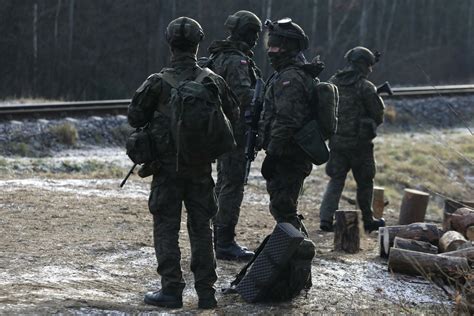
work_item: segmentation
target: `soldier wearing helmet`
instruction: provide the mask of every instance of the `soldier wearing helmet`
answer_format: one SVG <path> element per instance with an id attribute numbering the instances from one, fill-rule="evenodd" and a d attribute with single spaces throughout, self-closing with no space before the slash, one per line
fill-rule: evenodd
<path id="1" fill-rule="evenodd" d="M 178 171 L 176 167 L 176 147 L 169 136 L 170 132 L 169 128 L 171 111 L 170 98 L 173 89 L 166 77 L 180 78 L 180 81 L 194 80 L 204 72 L 197 64 L 196 57 L 198 46 L 204 36 L 204 32 L 198 22 L 188 17 L 180 17 L 170 22 L 165 35 L 171 51 L 171 67 L 162 69 L 160 73 L 151 74 L 136 91 L 128 108 L 128 122 L 133 128 L 142 127 L 153 122 L 150 132 L 161 131 L 159 136 L 163 143 L 158 144 L 164 148 L 155 161 L 150 172 L 153 176 L 148 204 L 153 220 L 154 245 L 158 264 L 157 271 L 161 277 L 161 290 L 145 294 L 145 303 L 163 307 L 176 308 L 182 306 L 182 293 L 185 286 L 180 264 L 181 256 L 178 243 L 181 219 L 182 203 L 186 204 L 188 231 L 191 243 L 191 268 L 194 274 L 196 291 L 199 299 L 199 308 L 214 308 L 216 304 L 214 283 L 217 279 L 216 266 L 212 243 L 211 219 L 217 211 L 213 190 L 214 184 L 211 174 L 211 163 L 189 166 L 180 162 Z M 223 78 L 211 72 L 203 80 L 214 83 L 217 88 L 223 111 L 233 123 L 239 116 L 238 105 Z"/>
<path id="2" fill-rule="evenodd" d="M 374 219 L 372 215 L 373 181 L 376 171 L 373 146 L 373 140 L 376 136 L 376 128 L 383 122 L 384 108 L 383 100 L 378 96 L 376 87 L 367 78 L 372 71 L 372 67 L 378 62 L 380 56 L 378 52 L 373 52 L 364 47 L 359 46 L 349 50 L 345 55 L 347 66 L 338 72 L 329 80 L 339 88 L 338 127 L 336 134 L 331 137 L 329 145 L 331 150 L 329 160 L 326 166 L 326 173 L 331 178 L 324 195 L 320 210 L 321 230 L 328 231 L 333 231 L 333 217 L 335 212 L 339 207 L 339 202 L 344 186 L 347 174 L 351 169 L 357 185 L 357 202 L 361 210 L 365 229 L 368 233 L 385 225 L 384 219 Z"/>
<path id="3" fill-rule="evenodd" d="M 254 61 L 252 49 L 255 45 L 262 28 L 262 24 L 260 20 L 254 13 L 242 10 L 230 15 L 224 24 L 229 31 L 228 39 L 215 41 L 209 47 L 210 58 L 207 65 L 215 72 L 223 77 L 240 102 L 240 118 L 234 126 L 234 135 L 238 147 L 233 151 L 225 154 L 217 160 L 217 181 L 215 190 L 218 200 L 218 212 L 214 220 L 216 259 L 237 260 L 250 260 L 254 253 L 239 245 L 235 240 L 235 229 L 239 219 L 241 205 L 244 191 L 245 159 L 245 123 L 244 112 L 251 111 L 250 106 L 254 91 L 256 80 L 261 74 Z"/>
<path id="4" fill-rule="evenodd" d="M 304 180 L 310 173 L 312 169 L 312 163 L 305 153 L 294 140 L 293 135 L 311 120 L 312 114 L 310 106 L 311 94 L 315 77 L 306 70 L 307 63 L 302 52 L 308 48 L 308 38 L 302 28 L 288 18 L 274 22 L 267 20 L 265 24 L 268 29 L 268 48 L 267 53 L 272 66 L 275 71 L 267 82 L 265 90 L 264 106 L 259 125 L 259 146 L 267 152 L 262 165 L 262 174 L 266 181 L 267 190 L 270 196 L 270 212 L 277 222 L 289 222 L 299 229 L 303 229 L 301 220 L 302 216 L 298 215 L 297 202 Z"/>

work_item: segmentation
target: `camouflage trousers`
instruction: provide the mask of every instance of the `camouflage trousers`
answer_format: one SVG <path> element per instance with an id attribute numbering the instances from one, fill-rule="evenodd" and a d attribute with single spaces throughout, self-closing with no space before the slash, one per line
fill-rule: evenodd
<path id="1" fill-rule="evenodd" d="M 266 180 L 266 187 L 270 197 L 270 203 L 269 208 L 272 215 L 277 222 L 289 222 L 299 229 L 301 225 L 297 209 L 299 196 L 303 186 L 304 180 L 311 172 L 312 166 L 311 162 L 307 161 L 301 161 L 297 162 L 283 158 L 273 158 L 266 156 L 262 166 L 262 174 Z"/>
<path id="2" fill-rule="evenodd" d="M 326 165 L 326 173 L 331 178 L 324 194 L 320 210 L 320 220 L 327 222 L 332 223 L 335 211 L 339 209 L 339 203 L 344 186 L 347 174 L 351 169 L 357 185 L 357 202 L 361 210 L 363 219 L 366 221 L 372 218 L 372 204 L 374 180 L 376 171 L 373 147 L 373 143 L 367 146 L 352 150 L 331 150 L 329 160 Z"/>
<path id="3" fill-rule="evenodd" d="M 217 162 L 217 181 L 215 191 L 217 198 L 218 212 L 214 220 L 214 224 L 223 227 L 233 227 L 237 225 L 239 219 L 241 203 L 242 203 L 244 191 L 244 182 L 246 159 L 245 161 L 244 146 L 239 146 L 234 150 L 225 154 L 220 157 Z"/>
<path id="4" fill-rule="evenodd" d="M 217 208 L 215 202 L 215 196 L 213 191 L 214 185 L 210 172 L 202 176 L 184 177 L 178 177 L 175 173 L 162 169 L 158 175 L 154 175 L 149 200 L 149 209 L 153 216 L 153 222 L 154 244 L 158 266 L 157 271 L 161 278 L 162 291 L 166 294 L 181 295 L 185 285 L 180 264 L 181 256 L 178 242 L 181 220 L 181 213 L 183 201 L 187 212 L 187 228 L 190 240 L 191 250 L 191 270 L 194 275 L 196 292 L 201 297 L 208 297 L 215 294 L 214 284 L 217 279 L 216 269 L 216 263 L 212 240 L 211 218 L 216 214 Z"/>

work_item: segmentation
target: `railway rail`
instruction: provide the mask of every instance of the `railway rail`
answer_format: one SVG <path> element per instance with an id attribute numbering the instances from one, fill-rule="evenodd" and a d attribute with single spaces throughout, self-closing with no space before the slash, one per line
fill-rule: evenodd
<path id="1" fill-rule="evenodd" d="M 22 117 L 31 117 L 64 116 L 68 115 L 72 116 L 95 115 L 115 113 L 116 114 L 125 114 L 129 103 L 131 99 L 121 99 L 119 100 L 93 101 L 59 102 L 39 103 L 32 103 L 0 104 L 0 120 L 7 120 Z M 414 98 L 438 96 L 446 96 L 474 94 L 474 84 L 468 84 L 466 85 L 421 86 L 411 87 L 396 87 L 392 88 L 394 94 L 390 96 L 386 94 L 381 94 L 385 98 Z"/>

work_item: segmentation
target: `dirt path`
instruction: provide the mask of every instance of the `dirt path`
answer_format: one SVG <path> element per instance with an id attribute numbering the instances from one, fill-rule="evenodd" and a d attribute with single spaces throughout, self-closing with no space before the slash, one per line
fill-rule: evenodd
<path id="1" fill-rule="evenodd" d="M 121 179 L 70 179 L 60 175 L 49 178 L 26 177 L 22 179 L 0 178 L 0 310 L 0 314 L 87 314 L 158 313 L 168 311 L 143 304 L 143 293 L 159 286 L 152 240 L 151 218 L 147 210 L 148 179 L 142 180 L 132 177 L 123 190 L 118 188 Z M 303 294 L 291 302 L 280 304 L 246 304 L 239 296 L 218 294 L 219 307 L 210 314 L 243 313 L 298 313 L 328 312 L 349 313 L 449 312 L 453 309 L 450 301 L 442 291 L 423 279 L 390 275 L 384 262 L 377 257 L 376 232 L 363 238 L 363 251 L 353 256 L 332 252 L 332 234 L 319 232 L 318 209 L 326 180 L 320 167 L 307 180 L 300 204 L 300 211 L 305 216 L 310 235 L 317 247 L 317 255 L 313 262 L 313 286 L 307 294 Z M 268 201 L 263 180 L 259 175 L 260 158 L 252 169 L 250 184 L 247 188 L 237 238 L 243 244 L 253 248 L 273 229 L 274 222 L 268 211 Z M 173 312 L 199 313 L 189 266 L 189 244 L 185 227 L 185 211 L 180 242 L 182 249 L 182 265 L 187 283 L 183 308 Z M 243 264 L 218 261 L 218 289 L 226 287 Z M 387 210 L 388 224 L 395 224 L 394 211 Z M 345 208 L 353 208 L 345 203 Z"/>

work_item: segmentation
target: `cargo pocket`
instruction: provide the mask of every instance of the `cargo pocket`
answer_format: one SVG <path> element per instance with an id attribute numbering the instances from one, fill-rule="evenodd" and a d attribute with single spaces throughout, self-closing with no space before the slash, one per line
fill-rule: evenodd
<path id="1" fill-rule="evenodd" d="M 171 189 L 166 187 L 165 183 L 166 181 L 166 177 L 162 175 L 161 176 L 155 177 L 152 182 L 150 196 L 149 194 L 148 206 L 149 210 L 153 215 L 157 215 L 160 209 L 162 209 L 166 204 L 166 196 L 170 194 L 165 191 Z"/>

